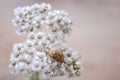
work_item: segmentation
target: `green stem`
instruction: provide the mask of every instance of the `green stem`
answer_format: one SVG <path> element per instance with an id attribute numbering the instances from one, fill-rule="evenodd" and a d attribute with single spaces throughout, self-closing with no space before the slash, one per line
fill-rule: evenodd
<path id="1" fill-rule="evenodd" d="M 44 80 L 39 78 L 41 77 L 39 75 L 41 74 L 38 72 L 36 72 L 36 73 L 29 77 L 28 80 Z M 51 80 L 49 79 L 45 78 L 47 79 L 43 79 L 46 80 Z"/>
<path id="2" fill-rule="evenodd" d="M 39 76 L 39 72 L 36 72 L 34 75 L 30 76 L 28 80 L 40 80 Z"/>
<path id="3" fill-rule="evenodd" d="M 36 80 L 40 80 L 39 77 L 39 72 L 37 72 L 35 73 L 36 79 Z"/>
<path id="4" fill-rule="evenodd" d="M 34 80 L 33 76 L 31 76 L 27 79 L 30 80 Z"/>

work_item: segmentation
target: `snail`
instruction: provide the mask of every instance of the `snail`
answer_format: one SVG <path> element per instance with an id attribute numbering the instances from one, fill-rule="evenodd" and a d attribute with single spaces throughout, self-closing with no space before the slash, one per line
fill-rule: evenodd
<path id="1" fill-rule="evenodd" d="M 62 50 L 58 47 L 54 46 L 56 47 L 51 47 L 48 53 L 49 56 L 56 61 L 61 62 L 65 61 L 64 60 L 64 58 Z"/>

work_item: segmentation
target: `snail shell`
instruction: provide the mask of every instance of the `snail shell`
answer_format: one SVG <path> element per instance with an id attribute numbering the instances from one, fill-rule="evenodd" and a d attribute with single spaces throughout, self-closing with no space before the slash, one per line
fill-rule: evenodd
<path id="1" fill-rule="evenodd" d="M 49 53 L 48 53 L 51 58 L 59 62 L 63 62 L 64 60 L 64 58 L 62 50 L 58 47 L 52 47 L 51 49 L 50 47 Z"/>

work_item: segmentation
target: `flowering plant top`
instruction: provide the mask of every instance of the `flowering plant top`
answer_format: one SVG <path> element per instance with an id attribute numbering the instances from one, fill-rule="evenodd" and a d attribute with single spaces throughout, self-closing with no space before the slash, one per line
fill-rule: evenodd
<path id="1" fill-rule="evenodd" d="M 40 74 L 41 77 L 46 78 L 54 78 L 54 77 L 66 75 L 70 77 L 76 76 L 80 76 L 81 69 L 81 65 L 79 61 L 80 57 L 81 57 L 79 53 L 68 46 L 65 40 L 65 35 L 71 33 L 71 29 L 72 21 L 68 13 L 63 10 L 52 10 L 51 5 L 49 4 L 43 3 L 41 4 L 35 4 L 31 6 L 21 7 L 16 8 L 14 12 L 15 17 L 12 21 L 15 27 L 16 25 L 18 29 L 17 29 L 16 33 L 21 35 L 22 34 L 24 33 L 27 34 L 27 39 L 23 42 L 21 42 L 14 44 L 12 54 L 11 52 L 10 60 L 9 69 L 10 67 L 10 72 L 14 74 L 26 75 L 31 76 L 35 74 L 36 72 Z"/>

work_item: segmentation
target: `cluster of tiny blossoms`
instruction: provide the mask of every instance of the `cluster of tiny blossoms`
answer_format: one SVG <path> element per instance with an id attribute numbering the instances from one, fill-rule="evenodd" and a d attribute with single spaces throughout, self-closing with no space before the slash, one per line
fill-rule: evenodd
<path id="1" fill-rule="evenodd" d="M 15 19 L 13 19 L 13 24 L 18 27 L 17 33 L 22 34 L 22 33 L 26 33 L 28 34 L 27 39 L 23 42 L 14 44 L 12 54 L 11 52 L 10 60 L 9 69 L 10 67 L 10 72 L 14 74 L 28 75 L 32 75 L 36 72 L 42 73 L 41 74 L 41 75 L 46 77 L 49 78 L 60 76 L 68 75 L 70 77 L 76 76 L 80 76 L 81 69 L 81 65 L 79 61 L 80 57 L 81 57 L 79 53 L 71 48 L 67 46 L 67 44 L 65 40 L 61 36 L 63 36 L 65 34 L 70 33 L 71 29 L 70 26 L 72 23 L 71 19 L 65 11 L 52 10 L 50 4 L 43 3 L 41 4 L 37 4 L 30 6 L 24 7 L 20 7 L 16 9 L 15 10 Z M 46 30 L 47 31 L 42 31 L 42 30 L 45 26 Z M 60 31 L 63 34 L 59 34 Z M 59 37 L 58 34 L 60 35 Z"/>
<path id="2" fill-rule="evenodd" d="M 15 9 L 14 13 L 15 17 L 12 21 L 14 25 L 14 26 L 18 26 L 20 28 L 17 31 L 18 34 L 25 33 L 30 33 L 32 31 L 37 32 L 41 31 L 41 28 L 42 30 L 44 25 L 48 27 L 49 27 L 50 30 L 48 31 L 55 32 L 61 31 L 66 34 L 69 33 L 70 33 L 71 29 L 70 26 L 72 23 L 71 19 L 67 13 L 68 12 L 66 12 L 62 10 L 60 11 L 56 10 L 52 10 L 50 4 L 41 3 L 43 4 L 38 5 L 40 4 L 36 4 L 31 6 L 23 7 L 19 7 L 16 9 Z"/>

